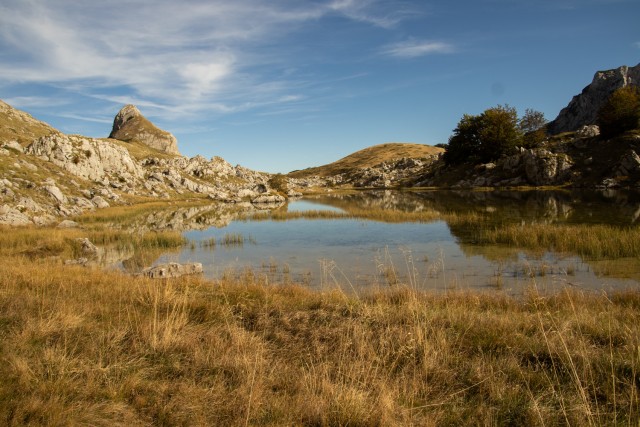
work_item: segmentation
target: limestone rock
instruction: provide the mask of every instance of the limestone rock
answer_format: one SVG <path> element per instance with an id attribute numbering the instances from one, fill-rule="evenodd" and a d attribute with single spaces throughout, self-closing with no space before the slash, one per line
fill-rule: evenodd
<path id="1" fill-rule="evenodd" d="M 127 142 L 134 141 L 138 141 L 151 147 L 167 153 L 179 155 L 176 138 L 169 132 L 159 129 L 143 116 L 139 110 L 133 105 L 125 105 L 118 113 L 114 119 L 112 131 L 109 137 Z"/>
<path id="2" fill-rule="evenodd" d="M 64 203 L 68 202 L 66 197 L 59 188 L 55 185 L 49 184 L 49 185 L 44 185 L 43 190 L 47 193 L 59 203 Z"/>
<path id="3" fill-rule="evenodd" d="M 144 174 L 142 168 L 131 156 L 125 148 L 96 139 L 58 134 L 53 134 L 41 138 L 31 144 L 26 148 L 25 153 L 30 154 L 51 162 L 72 174 L 83 178 L 95 181 L 101 181 L 110 176 L 116 177 L 131 181 L 141 178 Z"/>
<path id="4" fill-rule="evenodd" d="M 0 224 L 14 226 L 16 226 L 32 224 L 32 221 L 24 214 L 18 210 L 7 205 L 2 205 L 0 208 Z"/>
<path id="5" fill-rule="evenodd" d="M 97 247 L 87 238 L 77 238 L 76 241 L 79 244 L 81 253 L 86 257 L 90 258 L 94 258 L 100 256 L 101 250 Z"/>
<path id="6" fill-rule="evenodd" d="M 586 126 L 582 126 L 576 133 L 577 138 L 590 138 L 595 137 L 600 135 L 600 131 L 599 126 L 595 125 L 584 125 Z"/>
<path id="7" fill-rule="evenodd" d="M 548 131 L 552 134 L 578 130 L 581 126 L 594 124 L 599 110 L 614 91 L 620 88 L 630 85 L 640 85 L 640 63 L 634 67 L 622 66 L 618 68 L 610 70 L 597 72 L 594 77 L 592 83 L 585 87 L 579 95 L 574 96 L 568 106 L 561 110 L 557 118 L 548 124 Z"/>
<path id="8" fill-rule="evenodd" d="M 16 141 L 9 141 L 3 144 L 2 148 L 15 150 L 16 151 L 20 153 L 23 153 L 23 147 Z"/>
<path id="9" fill-rule="evenodd" d="M 573 164 L 566 154 L 555 154 L 543 149 L 533 149 L 526 151 L 523 155 L 523 161 L 526 177 L 531 184 L 538 186 L 556 184 L 560 183 L 564 175 Z"/>
<path id="10" fill-rule="evenodd" d="M 110 205 L 104 198 L 98 195 L 95 195 L 91 200 L 91 201 L 98 209 L 108 208 Z"/>
<path id="11" fill-rule="evenodd" d="M 186 264 L 172 263 L 162 264 L 157 266 L 144 269 L 141 275 L 151 278 L 176 278 L 185 275 L 199 274 L 203 272 L 203 268 L 201 263 L 188 263 Z"/>

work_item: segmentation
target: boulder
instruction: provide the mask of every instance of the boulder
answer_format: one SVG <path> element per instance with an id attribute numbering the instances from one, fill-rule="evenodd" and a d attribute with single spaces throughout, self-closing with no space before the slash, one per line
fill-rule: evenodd
<path id="1" fill-rule="evenodd" d="M 7 205 L 2 205 L 0 208 L 0 224 L 14 226 L 27 225 L 32 223 L 28 216 L 27 216 L 18 210 Z"/>
<path id="2" fill-rule="evenodd" d="M 186 275 L 199 274 L 203 272 L 203 268 L 201 263 L 189 263 L 185 264 L 173 263 L 168 263 L 144 269 L 141 274 L 147 277 L 156 279 L 157 278 L 163 279 L 180 277 Z"/>
<path id="3" fill-rule="evenodd" d="M 534 149 L 523 152 L 523 161 L 526 177 L 531 184 L 536 186 L 557 184 L 561 183 L 562 179 L 573 164 L 567 155 L 563 154 L 555 154 L 543 149 Z"/>
<path id="4" fill-rule="evenodd" d="M 24 148 L 16 141 L 8 141 L 3 144 L 2 148 L 7 149 L 11 149 L 23 154 Z"/>
<path id="5" fill-rule="evenodd" d="M 640 158 L 634 149 L 629 149 L 623 156 L 618 164 L 616 171 L 616 174 L 620 176 L 626 176 L 636 171 L 640 170 Z"/>
<path id="6" fill-rule="evenodd" d="M 90 258 L 94 258 L 100 255 L 100 249 L 93 244 L 88 238 L 77 238 L 76 241 L 79 244 L 81 253 L 86 257 Z"/>
<path id="7" fill-rule="evenodd" d="M 595 137 L 600 135 L 600 131 L 599 126 L 595 125 L 585 125 L 576 131 L 576 136 L 579 138 L 590 138 Z"/>
<path id="8" fill-rule="evenodd" d="M 66 197 L 59 188 L 55 185 L 45 185 L 43 188 L 45 192 L 49 194 L 55 200 L 60 203 L 66 203 L 67 199 Z"/>
<path id="9" fill-rule="evenodd" d="M 97 195 L 91 199 L 91 201 L 96 207 L 100 209 L 107 208 L 111 205 L 102 197 Z"/>
<path id="10" fill-rule="evenodd" d="M 125 105 L 117 114 L 114 119 L 113 126 L 109 138 L 117 139 L 125 142 L 138 141 L 148 146 L 163 152 L 179 155 L 176 138 L 170 133 L 158 128 L 141 114 L 141 112 L 133 105 Z"/>

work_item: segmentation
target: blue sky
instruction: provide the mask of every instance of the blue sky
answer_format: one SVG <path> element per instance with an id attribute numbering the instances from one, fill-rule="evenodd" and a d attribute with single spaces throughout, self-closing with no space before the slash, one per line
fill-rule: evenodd
<path id="1" fill-rule="evenodd" d="M 499 103 L 542 111 L 550 120 L 590 81 L 596 71 L 640 63 L 640 0 L 467 0 L 449 1 L 407 0 L 103 0 L 94 2 L 73 0 L 0 0 L 0 98 L 65 132 L 97 137 L 108 136 L 115 113 L 125 104 L 132 103 L 160 127 L 175 134 L 183 155 L 221 156 L 232 163 L 270 172 L 283 172 L 328 163 L 367 146 L 393 141 L 431 144 L 446 142 L 463 113 L 476 114 Z"/>

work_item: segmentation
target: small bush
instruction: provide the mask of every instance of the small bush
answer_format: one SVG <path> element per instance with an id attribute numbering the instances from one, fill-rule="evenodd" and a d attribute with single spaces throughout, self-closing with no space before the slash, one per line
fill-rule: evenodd
<path id="1" fill-rule="evenodd" d="M 286 195 L 288 191 L 288 187 L 287 178 L 279 173 L 272 176 L 269 180 L 269 186 L 278 192 Z"/>

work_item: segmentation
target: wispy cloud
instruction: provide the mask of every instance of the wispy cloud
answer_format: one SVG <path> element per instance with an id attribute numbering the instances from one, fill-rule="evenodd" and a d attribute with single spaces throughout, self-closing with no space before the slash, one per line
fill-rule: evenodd
<path id="1" fill-rule="evenodd" d="M 3 99 L 5 102 L 15 107 L 21 108 L 36 107 L 57 107 L 69 104 L 69 101 L 65 99 L 54 99 L 46 97 L 34 96 L 20 96 Z"/>
<path id="2" fill-rule="evenodd" d="M 242 0 L 211 1 L 197 0 L 105 0 L 98 2 L 79 2 L 72 0 L 4 0 L 0 6 L 0 48 L 3 52 L 3 59 L 0 63 L 0 78 L 6 82 L 55 84 L 114 102 L 135 100 L 137 105 L 148 105 L 159 111 L 189 114 L 201 111 L 231 112 L 273 102 L 290 102 L 291 82 L 296 76 L 288 76 L 286 81 L 279 81 L 260 72 L 261 66 L 270 65 L 278 61 L 264 56 L 261 47 L 283 38 L 306 22 L 337 14 L 352 20 L 384 28 L 391 27 L 407 16 L 408 8 L 390 8 L 381 0 L 325 0 L 317 2 Z M 128 96 L 112 96 L 117 91 Z"/>
<path id="3" fill-rule="evenodd" d="M 634 44 L 635 47 L 640 49 L 640 41 L 636 42 Z"/>
<path id="4" fill-rule="evenodd" d="M 411 39 L 409 40 L 398 43 L 387 45 L 382 48 L 382 52 L 384 55 L 401 58 L 414 58 L 429 55 L 451 53 L 455 51 L 454 45 L 445 42 L 425 40 L 417 40 Z"/>

